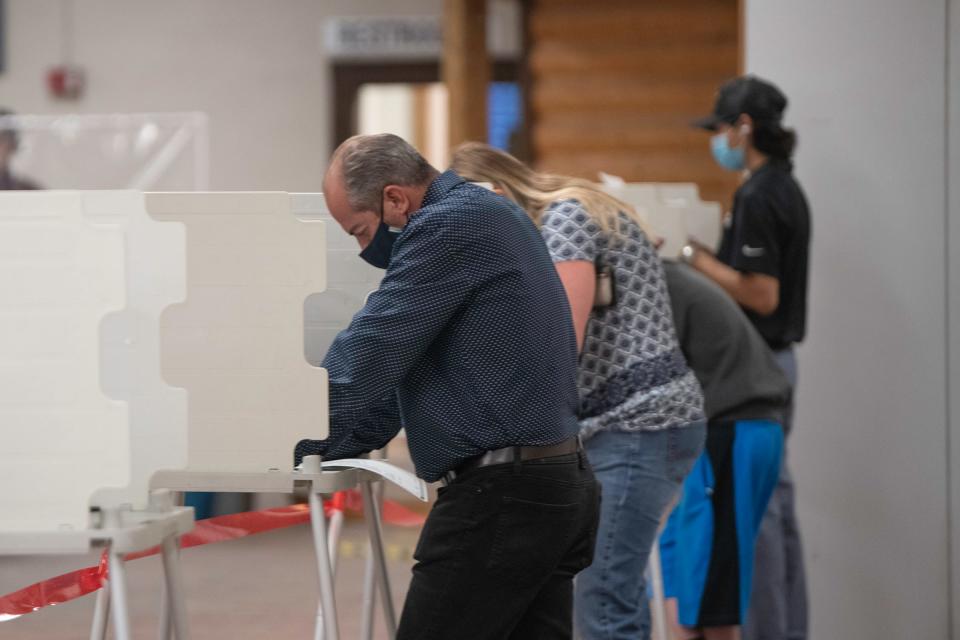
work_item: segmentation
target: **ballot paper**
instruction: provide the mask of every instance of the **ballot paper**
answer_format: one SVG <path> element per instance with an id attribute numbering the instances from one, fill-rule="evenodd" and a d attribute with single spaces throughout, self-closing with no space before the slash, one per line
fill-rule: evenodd
<path id="1" fill-rule="evenodd" d="M 351 468 L 362 469 L 376 474 L 399 487 L 424 502 L 428 501 L 427 484 L 412 473 L 381 460 L 359 459 L 342 459 L 342 460 L 322 461 L 322 469 L 336 469 Z"/>

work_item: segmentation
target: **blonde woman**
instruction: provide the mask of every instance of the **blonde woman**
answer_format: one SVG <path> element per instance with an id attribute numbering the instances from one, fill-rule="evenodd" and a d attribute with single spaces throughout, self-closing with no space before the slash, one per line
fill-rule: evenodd
<path id="1" fill-rule="evenodd" d="M 603 487 L 601 518 L 593 564 L 576 577 L 575 619 L 581 636 L 594 640 L 648 638 L 644 571 L 661 517 L 679 492 L 682 482 L 703 448 L 705 428 L 701 390 L 678 346 L 661 262 L 639 216 L 632 208 L 584 180 L 535 172 L 512 156 L 483 144 L 469 143 L 456 149 L 451 168 L 467 180 L 492 183 L 494 189 L 523 208 L 539 227 L 567 292 L 580 351 L 580 431 L 589 459 Z"/>

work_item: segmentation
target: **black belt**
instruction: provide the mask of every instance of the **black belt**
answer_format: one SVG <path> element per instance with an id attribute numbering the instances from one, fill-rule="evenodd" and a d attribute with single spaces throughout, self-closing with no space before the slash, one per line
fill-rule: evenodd
<path id="1" fill-rule="evenodd" d="M 581 449 L 579 437 L 574 437 L 557 444 L 541 446 L 525 446 L 507 447 L 489 451 L 484 454 L 469 459 L 460 464 L 453 470 L 446 472 L 442 478 L 445 484 L 452 482 L 456 477 L 474 469 L 493 465 L 519 462 L 554 457 L 576 453 Z"/>

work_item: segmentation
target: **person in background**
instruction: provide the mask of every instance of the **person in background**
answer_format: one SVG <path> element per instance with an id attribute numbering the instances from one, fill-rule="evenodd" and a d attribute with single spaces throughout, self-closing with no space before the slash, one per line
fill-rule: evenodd
<path id="1" fill-rule="evenodd" d="M 661 263 L 636 211 L 587 181 L 535 172 L 510 155 L 484 144 L 468 143 L 455 150 L 451 167 L 469 180 L 488 183 L 523 208 L 537 224 L 567 292 L 580 351 L 580 435 L 604 492 L 594 563 L 577 577 L 574 605 L 577 627 L 581 637 L 592 640 L 634 640 L 643 637 L 646 600 L 643 574 L 661 522 L 703 446 L 705 430 L 701 389 L 678 344 Z M 540 340 L 541 349 L 557 348 L 549 340 Z"/>
<path id="2" fill-rule="evenodd" d="M 734 196 L 733 209 L 725 224 L 721 245 L 716 256 L 703 247 L 692 244 L 683 248 L 684 259 L 720 286 L 739 303 L 770 348 L 795 390 L 798 372 L 793 346 L 803 340 L 805 333 L 808 263 L 811 223 L 807 200 L 792 172 L 792 157 L 796 142 L 795 132 L 781 125 L 788 98 L 773 85 L 754 76 L 743 76 L 725 83 L 718 91 L 713 113 L 696 124 L 713 132 L 712 151 L 717 162 L 728 170 L 745 172 L 746 178 Z M 770 503 L 757 541 L 754 592 L 743 636 L 749 640 L 804 640 L 807 636 L 807 594 L 801 542 L 795 512 L 793 483 L 785 455 L 779 482 Z M 792 408 L 783 419 L 787 437 L 792 426 Z"/>
<path id="3" fill-rule="evenodd" d="M 379 287 L 333 342 L 322 364 L 329 374 L 329 438 L 303 441 L 296 446 L 295 463 L 307 455 L 347 458 L 384 447 L 404 425 L 416 474 L 428 481 L 444 480 L 414 553 L 416 561 L 397 635 L 398 640 L 571 638 L 573 576 L 591 563 L 599 513 L 599 488 L 577 438 L 576 341 L 564 290 L 536 228 L 520 209 L 482 187 L 468 184 L 453 172 L 438 173 L 412 146 L 393 134 L 350 137 L 335 152 L 324 180 L 324 194 L 332 217 L 359 243 L 363 260 L 386 271 Z"/>
<path id="4" fill-rule="evenodd" d="M 11 164 L 19 146 L 19 133 L 12 121 L 15 115 L 13 111 L 0 107 L 0 190 L 33 190 L 41 188 L 36 183 L 28 179 L 13 175 L 11 171 Z"/>
<path id="5" fill-rule="evenodd" d="M 660 539 L 665 589 L 672 615 L 673 639 L 738 640 L 750 598 L 755 539 L 779 474 L 783 439 L 781 421 L 790 404 L 791 386 L 766 344 L 736 303 L 712 281 L 684 264 L 666 260 L 664 269 L 681 349 L 703 388 L 708 425 L 706 450 L 685 480 L 681 501 L 674 510 Z"/>

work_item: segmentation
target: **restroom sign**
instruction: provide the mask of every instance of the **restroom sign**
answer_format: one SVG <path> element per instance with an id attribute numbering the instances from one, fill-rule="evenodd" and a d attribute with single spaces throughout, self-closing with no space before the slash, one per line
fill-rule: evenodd
<path id="1" fill-rule="evenodd" d="M 442 51 L 442 31 L 439 16 L 412 16 L 408 17 L 337 17 L 326 20 L 323 29 L 324 48 L 330 56 L 340 58 L 378 58 L 389 57 L 412 58 L 438 58 Z"/>

